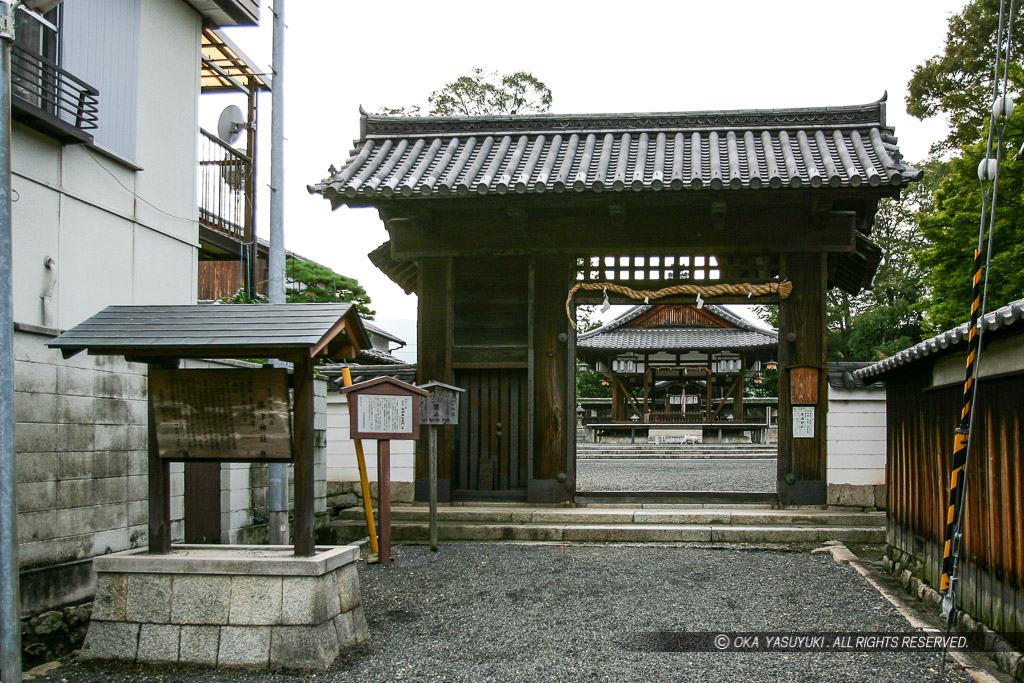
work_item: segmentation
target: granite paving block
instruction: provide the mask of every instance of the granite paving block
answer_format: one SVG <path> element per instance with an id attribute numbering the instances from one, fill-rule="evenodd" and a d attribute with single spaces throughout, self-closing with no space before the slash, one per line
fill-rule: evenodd
<path id="1" fill-rule="evenodd" d="M 267 626 L 259 627 L 234 627 L 228 626 L 220 628 L 220 641 L 218 655 L 218 666 L 225 667 L 255 667 L 266 668 L 269 662 L 271 635 L 271 627 Z"/>
<path id="2" fill-rule="evenodd" d="M 229 615 L 229 623 L 233 625 L 268 625 L 281 623 L 282 609 L 282 577 L 254 576 L 233 576 L 231 580 L 231 591 Z"/>
<path id="3" fill-rule="evenodd" d="M 213 666 L 217 664 L 220 635 L 220 626 L 210 626 L 185 625 L 181 627 L 179 657 L 180 661 L 189 663 Z"/>
<path id="4" fill-rule="evenodd" d="M 80 657 L 85 660 L 94 659 L 134 661 L 138 650 L 138 645 L 140 625 L 131 623 L 100 621 L 95 621 L 90 623 L 85 642 Z"/>
<path id="5" fill-rule="evenodd" d="M 274 626 L 272 632 L 270 658 L 270 666 L 274 668 L 299 669 L 325 669 L 338 657 L 339 647 L 337 634 L 333 621 L 329 620 L 317 626 Z"/>
<path id="6" fill-rule="evenodd" d="M 171 622 L 177 624 L 227 625 L 231 598 L 231 578 L 226 576 L 196 575 L 178 575 L 173 578 L 171 606 Z"/>
<path id="7" fill-rule="evenodd" d="M 167 576 L 148 574 L 129 574 L 127 578 L 126 605 L 126 620 L 134 622 L 167 624 L 170 620 L 171 596 L 172 592 L 171 577 Z"/>
<path id="8" fill-rule="evenodd" d="M 177 662 L 179 658 L 180 627 L 175 625 L 155 624 L 142 624 L 139 635 L 137 660 L 155 663 L 162 663 Z"/>

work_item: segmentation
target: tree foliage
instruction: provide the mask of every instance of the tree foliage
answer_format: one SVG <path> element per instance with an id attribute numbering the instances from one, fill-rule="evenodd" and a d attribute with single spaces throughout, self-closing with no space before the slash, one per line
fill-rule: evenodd
<path id="1" fill-rule="evenodd" d="M 428 116 L 461 116 L 514 115 L 550 112 L 552 99 L 551 90 L 541 81 L 529 72 L 520 71 L 509 74 L 501 74 L 496 71 L 487 72 L 480 68 L 472 68 L 469 74 L 460 77 L 431 93 L 428 99 Z M 380 114 L 395 116 L 418 116 L 422 113 L 419 104 L 408 107 L 382 108 Z"/>
<path id="2" fill-rule="evenodd" d="M 371 319 L 375 313 L 369 306 L 371 300 L 364 288 L 355 279 L 336 273 L 332 270 L 318 263 L 289 258 L 286 262 L 286 278 L 288 282 L 288 293 L 286 299 L 288 303 L 307 303 L 311 302 L 332 303 L 350 302 L 355 304 L 357 310 L 363 317 Z"/>
<path id="3" fill-rule="evenodd" d="M 991 109 L 1000 0 L 972 0 L 961 13 L 950 17 L 944 52 L 917 66 L 908 85 L 907 112 L 921 120 L 941 114 L 948 116 L 951 131 L 948 137 L 935 145 L 935 149 L 954 149 L 973 144 L 980 139 Z M 1021 16 L 1024 3 L 1020 3 L 1013 27 L 1013 42 L 1018 53 L 1024 42 L 1024 21 Z M 1019 92 L 1024 79 L 1019 64 L 1010 69 L 1011 90 Z"/>
<path id="4" fill-rule="evenodd" d="M 949 172 L 942 180 L 935 194 L 934 208 L 918 213 L 918 220 L 925 244 L 916 252 L 917 263 L 926 273 L 931 300 L 924 308 L 927 314 L 926 327 L 932 334 L 951 328 L 969 319 L 974 265 L 973 252 L 977 245 L 981 208 L 981 189 L 977 176 L 977 166 L 986 154 L 986 141 L 980 141 L 963 149 L 960 156 L 949 161 Z M 1024 297 L 1024 216 L 1021 199 L 1024 194 L 1024 162 L 1013 162 L 1012 156 L 1024 138 L 1024 108 L 1019 108 L 1008 125 L 1001 167 L 993 239 L 993 256 L 988 275 L 988 300 L 990 309 Z"/>
<path id="5" fill-rule="evenodd" d="M 579 366 L 576 373 L 576 397 L 611 397 L 611 387 L 607 378 L 591 369 Z M 596 306 L 587 306 L 578 306 L 576 310 L 577 332 L 582 334 L 602 326 L 596 315 Z"/>

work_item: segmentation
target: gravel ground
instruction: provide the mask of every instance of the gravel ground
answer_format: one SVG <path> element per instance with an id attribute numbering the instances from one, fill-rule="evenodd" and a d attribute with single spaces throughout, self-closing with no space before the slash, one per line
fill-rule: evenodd
<path id="1" fill-rule="evenodd" d="M 918 653 L 687 653 L 650 651 L 656 632 L 709 631 L 911 631 L 901 616 L 851 568 L 810 552 L 662 546 L 463 545 L 443 546 L 437 554 L 421 546 L 403 546 L 395 562 L 387 566 L 359 564 L 363 596 L 373 642 L 315 676 L 274 672 L 220 672 L 70 664 L 50 674 L 64 682 L 233 681 L 268 683 L 299 681 L 658 681 L 903 681 L 938 680 L 938 655 Z M 947 681 L 972 680 L 960 670 L 947 666 Z"/>
<path id="2" fill-rule="evenodd" d="M 577 461 L 577 491 L 737 491 L 772 492 L 776 491 L 777 465 L 775 459 L 694 459 L 690 460 L 648 459 L 582 459 Z"/>

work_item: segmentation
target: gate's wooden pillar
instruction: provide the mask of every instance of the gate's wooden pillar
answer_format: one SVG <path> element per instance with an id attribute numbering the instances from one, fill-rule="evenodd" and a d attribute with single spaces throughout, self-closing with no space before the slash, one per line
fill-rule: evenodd
<path id="1" fill-rule="evenodd" d="M 574 470 L 568 459 L 576 454 L 569 452 L 569 430 L 573 429 L 574 412 L 572 408 L 575 399 L 568 394 L 569 360 L 568 356 L 569 336 L 572 332 L 565 313 L 564 296 L 571 280 L 572 258 L 560 255 L 542 255 L 533 257 L 531 300 L 533 328 L 531 373 L 533 381 L 533 461 L 528 486 L 528 502 L 546 503 L 570 500 L 574 482 L 569 479 Z"/>
<path id="2" fill-rule="evenodd" d="M 452 359 L 454 313 L 452 271 L 452 258 L 432 258 L 419 260 L 417 347 L 418 371 L 416 381 L 420 384 L 431 381 L 453 384 Z M 437 468 L 438 474 L 438 500 L 445 503 L 451 500 L 452 453 L 453 441 L 451 427 L 442 427 L 437 429 L 438 435 Z M 415 499 L 420 502 L 429 500 L 429 430 L 424 429 L 417 443 L 415 461 Z"/>
<path id="3" fill-rule="evenodd" d="M 826 344 L 825 300 L 827 275 L 827 258 L 824 253 L 785 255 L 782 259 L 782 276 L 793 283 L 793 292 L 779 303 L 779 420 L 778 495 L 781 504 L 824 504 L 826 500 L 826 449 L 827 375 L 825 370 Z M 794 435 L 794 415 L 802 421 Z"/>

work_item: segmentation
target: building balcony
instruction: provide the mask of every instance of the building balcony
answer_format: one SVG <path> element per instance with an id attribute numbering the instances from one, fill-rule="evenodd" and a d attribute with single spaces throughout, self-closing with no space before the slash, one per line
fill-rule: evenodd
<path id="1" fill-rule="evenodd" d="M 96 89 L 63 69 L 54 62 L 15 43 L 12 47 L 11 62 L 11 88 L 12 116 L 26 125 L 41 131 L 67 144 L 90 143 L 94 140 L 90 131 L 98 128 L 99 93 Z"/>
<path id="2" fill-rule="evenodd" d="M 198 202 L 200 226 L 239 243 L 247 244 L 252 241 L 252 196 L 253 164 L 250 158 L 205 130 L 201 130 L 199 142 Z"/>

